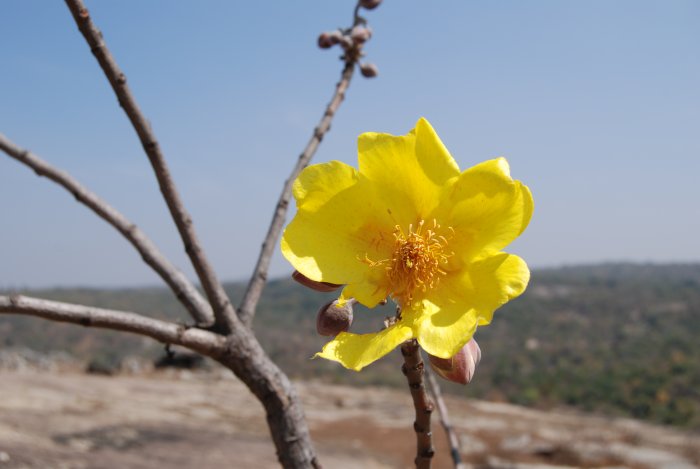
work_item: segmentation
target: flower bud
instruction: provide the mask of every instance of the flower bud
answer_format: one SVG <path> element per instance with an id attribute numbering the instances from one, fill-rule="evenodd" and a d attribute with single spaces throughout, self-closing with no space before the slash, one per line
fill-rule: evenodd
<path id="1" fill-rule="evenodd" d="M 324 336 L 335 336 L 341 332 L 349 330 L 353 320 L 353 309 L 354 299 L 337 299 L 325 304 L 318 312 L 316 324 L 318 334 Z"/>
<path id="2" fill-rule="evenodd" d="M 322 49 L 329 49 L 338 43 L 334 38 L 333 34 L 326 32 L 322 32 L 318 37 L 318 46 Z"/>
<path id="3" fill-rule="evenodd" d="M 310 289 L 321 292 L 331 292 L 336 290 L 342 286 L 326 282 L 320 282 L 312 280 L 295 270 L 292 276 L 294 280 Z"/>
<path id="4" fill-rule="evenodd" d="M 381 4 L 382 0 L 360 0 L 360 6 L 366 9 L 371 10 L 375 8 Z"/>
<path id="5" fill-rule="evenodd" d="M 378 75 L 378 71 L 377 67 L 373 64 L 369 63 L 364 63 L 360 65 L 360 70 L 362 75 L 367 78 L 372 78 L 377 76 Z"/>
<path id="6" fill-rule="evenodd" d="M 372 36 L 372 32 L 370 28 L 361 26 L 356 26 L 350 31 L 350 36 L 353 41 L 357 43 L 362 44 L 369 40 Z"/>
<path id="7" fill-rule="evenodd" d="M 452 357 L 448 359 L 439 358 L 431 355 L 428 355 L 430 365 L 433 370 L 444 379 L 461 384 L 468 384 L 472 379 L 481 357 L 481 351 L 476 341 L 473 338 Z"/>
<path id="8" fill-rule="evenodd" d="M 342 36 L 337 30 L 332 32 L 324 32 L 319 35 L 318 40 L 318 44 L 319 48 L 326 49 L 330 48 L 335 45 L 339 43 Z"/>
<path id="9" fill-rule="evenodd" d="M 341 46 L 344 50 L 348 50 L 353 48 L 355 44 L 348 36 L 343 35 L 339 37 L 338 41 Z"/>

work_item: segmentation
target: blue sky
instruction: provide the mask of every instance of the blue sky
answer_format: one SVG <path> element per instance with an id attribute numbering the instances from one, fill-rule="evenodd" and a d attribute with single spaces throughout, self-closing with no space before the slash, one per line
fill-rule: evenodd
<path id="1" fill-rule="evenodd" d="M 389 0 L 367 15 L 375 35 L 366 48 L 367 60 L 377 64 L 381 75 L 372 81 L 356 76 L 346 100 L 314 161 L 338 159 L 355 165 L 357 135 L 367 130 L 405 134 L 421 115 L 429 119 L 462 168 L 496 156 L 507 156 L 514 176 L 531 186 L 537 209 L 529 229 L 508 250 L 524 257 L 532 267 L 610 261 L 699 262 L 700 192 L 700 1 L 591 0 L 584 2 L 543 1 L 433 1 Z M 349 24 L 353 1 L 250 2 L 108 1 L 86 2 L 156 133 L 214 266 L 224 280 L 244 279 L 251 271 L 282 184 L 330 98 L 341 69 L 338 50 L 319 51 L 314 44 L 319 32 Z M 193 276 L 138 141 L 62 1 L 6 0 L 0 7 L 3 23 L 0 33 L 0 133 L 74 175 L 142 227 L 175 263 Z M 61 189 L 0 154 L 0 287 L 79 285 L 118 286 L 157 284 L 159 280 L 120 236 Z M 277 254 L 272 275 L 284 275 L 291 270 Z"/>

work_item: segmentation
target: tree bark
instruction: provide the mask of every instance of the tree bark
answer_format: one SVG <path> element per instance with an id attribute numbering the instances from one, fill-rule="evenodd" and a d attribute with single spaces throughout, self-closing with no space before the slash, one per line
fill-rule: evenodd
<path id="1" fill-rule="evenodd" d="M 427 394 L 423 380 L 424 370 L 424 363 L 421 357 L 420 348 L 416 340 L 412 339 L 406 342 L 400 347 L 404 360 L 402 371 L 407 379 L 414 405 L 416 418 L 414 424 L 414 430 L 416 434 L 416 452 L 415 465 L 417 469 L 430 469 L 434 452 L 431 427 L 431 416 L 434 409 L 434 405 Z"/>

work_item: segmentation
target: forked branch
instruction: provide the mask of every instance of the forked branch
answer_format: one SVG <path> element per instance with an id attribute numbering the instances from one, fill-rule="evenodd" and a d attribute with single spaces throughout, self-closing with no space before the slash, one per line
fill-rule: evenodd
<path id="1" fill-rule="evenodd" d="M 161 191 L 182 239 L 187 253 L 213 309 L 218 328 L 226 332 L 231 331 L 236 322 L 235 310 L 201 247 L 190 216 L 185 208 L 177 190 L 155 135 L 148 121 L 141 111 L 127 83 L 127 79 L 109 50 L 99 30 L 92 21 L 88 11 L 81 0 L 65 0 L 79 29 L 97 60 L 137 134 L 154 170 Z"/>
<path id="2" fill-rule="evenodd" d="M 89 190 L 68 174 L 54 167 L 34 154 L 19 147 L 0 133 L 0 149 L 11 157 L 33 169 L 37 175 L 46 177 L 58 184 L 74 195 L 77 201 L 85 205 L 115 228 L 132 244 L 142 257 L 145 263 L 155 270 L 170 288 L 200 326 L 208 326 L 213 323 L 214 317 L 210 306 L 184 274 L 173 265 L 169 261 L 158 249 L 145 233 L 118 211 L 97 195 Z"/>

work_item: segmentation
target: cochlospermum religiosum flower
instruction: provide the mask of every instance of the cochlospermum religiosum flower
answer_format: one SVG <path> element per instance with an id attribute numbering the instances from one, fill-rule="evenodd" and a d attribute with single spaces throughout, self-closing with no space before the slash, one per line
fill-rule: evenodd
<path id="1" fill-rule="evenodd" d="M 462 172 L 426 119 L 420 119 L 412 131 L 403 136 L 366 132 L 359 137 L 359 170 L 338 161 L 309 166 L 300 174 L 293 187 L 298 212 L 285 230 L 281 242 L 282 253 L 297 271 L 314 281 L 344 285 L 339 304 L 352 298 L 371 308 L 390 296 L 398 305 L 400 313 L 385 330 L 368 334 L 340 333 L 317 354 L 357 371 L 388 353 L 404 341 L 414 338 L 428 354 L 441 358 L 451 358 L 472 338 L 477 326 L 489 324 L 496 308 L 524 292 L 530 276 L 526 263 L 517 256 L 501 251 L 527 227 L 533 211 L 533 200 L 528 187 L 511 178 L 507 161 L 503 157 L 486 161 Z"/>

